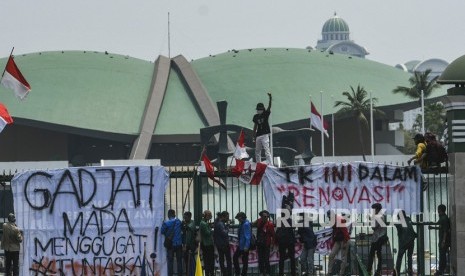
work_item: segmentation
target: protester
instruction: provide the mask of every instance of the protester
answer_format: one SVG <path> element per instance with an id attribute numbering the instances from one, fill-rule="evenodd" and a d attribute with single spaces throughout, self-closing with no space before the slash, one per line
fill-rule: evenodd
<path id="1" fill-rule="evenodd" d="M 439 239 L 438 243 L 439 253 L 439 265 L 438 269 L 434 275 L 443 275 L 445 271 L 447 263 L 447 254 L 451 244 L 451 231 L 450 220 L 446 213 L 446 205 L 441 204 L 437 207 L 437 211 L 439 216 L 438 222 L 437 220 L 438 227 L 431 227 L 439 230 Z"/>
<path id="2" fill-rule="evenodd" d="M 176 256 L 177 266 L 177 276 L 183 273 L 182 263 L 182 222 L 177 218 L 174 210 L 170 209 L 167 214 L 168 216 L 168 220 L 164 221 L 161 228 L 161 234 L 165 236 L 165 240 L 164 245 L 167 250 L 168 276 L 174 275 L 173 267 L 174 265 L 174 256 Z"/>
<path id="3" fill-rule="evenodd" d="M 8 216 L 8 222 L 3 224 L 3 232 L 1 245 L 4 250 L 5 256 L 5 275 L 11 275 L 11 271 L 14 276 L 19 276 L 19 260 L 20 244 L 22 241 L 22 234 L 20 228 L 16 224 L 16 219 L 14 214 L 10 213 Z"/>
<path id="4" fill-rule="evenodd" d="M 200 224 L 199 228 L 202 253 L 204 266 L 205 276 L 214 276 L 214 245 L 212 232 L 211 227 L 209 223 L 212 217 L 211 211 L 205 210 L 203 214 L 203 218 Z"/>
<path id="5" fill-rule="evenodd" d="M 259 269 L 260 274 L 265 275 L 270 275 L 271 271 L 269 259 L 270 255 L 270 250 L 272 245 L 274 241 L 275 235 L 274 227 L 273 223 L 269 219 L 269 212 L 266 210 L 264 210 L 259 213 L 260 218 L 257 219 L 254 223 L 257 227 L 257 249 Z"/>
<path id="6" fill-rule="evenodd" d="M 441 167 L 441 163 L 446 162 L 448 158 L 446 150 L 444 146 L 437 141 L 436 137 L 437 136 L 430 132 L 426 132 L 425 134 L 426 148 L 422 158 L 424 158 L 427 164 L 428 169 L 429 168 L 436 168 Z"/>
<path id="7" fill-rule="evenodd" d="M 186 275 L 190 276 L 194 275 L 194 269 L 195 265 L 194 261 L 194 257 L 196 246 L 195 236 L 196 232 L 196 228 L 195 223 L 192 219 L 192 213 L 188 211 L 183 214 L 182 232 L 183 234 L 183 250 L 184 260 Z"/>
<path id="8" fill-rule="evenodd" d="M 375 253 L 376 253 L 377 259 L 377 268 L 374 275 L 376 276 L 381 275 L 382 265 L 382 246 L 388 241 L 386 220 L 386 216 L 382 213 L 381 214 L 382 206 L 380 203 L 375 203 L 371 206 L 375 213 L 372 223 L 375 225 L 372 226 L 373 232 L 371 240 L 370 252 L 369 253 L 367 268 L 371 274 Z"/>
<path id="9" fill-rule="evenodd" d="M 336 256 L 340 253 L 342 262 L 340 268 L 339 275 L 345 275 L 345 272 L 347 264 L 347 258 L 349 247 L 350 234 L 347 227 L 347 223 L 345 219 L 338 215 L 332 210 L 327 211 L 327 217 L 333 220 L 331 240 L 331 251 L 329 256 L 328 267 L 328 275 L 333 275 L 333 268 Z"/>
<path id="10" fill-rule="evenodd" d="M 299 239 L 303 246 L 302 252 L 300 256 L 301 271 L 301 275 L 313 275 L 314 271 L 314 257 L 315 251 L 317 244 L 317 238 L 313 230 L 313 226 L 310 221 L 310 225 L 298 228 L 297 232 L 299 235 Z"/>
<path id="11" fill-rule="evenodd" d="M 290 264 L 291 275 L 294 276 L 296 275 L 295 243 L 296 243 L 295 235 L 292 220 L 290 217 L 287 222 L 289 226 L 283 225 L 278 225 L 276 232 L 276 239 L 278 244 L 279 256 L 279 276 L 284 275 L 284 264 L 285 260 L 289 258 Z M 282 210 L 291 214 L 292 214 L 293 205 L 294 201 L 294 196 L 291 192 L 287 197 L 283 195 L 282 206 Z M 284 213 L 283 217 L 287 215 Z"/>
<path id="12" fill-rule="evenodd" d="M 254 127 L 253 129 L 254 139 L 256 143 L 255 154 L 257 163 L 261 162 L 261 152 L 263 148 L 265 152 L 266 159 L 269 165 L 273 165 L 270 148 L 270 141 L 269 136 L 270 132 L 270 127 L 268 121 L 271 111 L 272 98 L 271 93 L 268 93 L 269 101 L 268 107 L 265 111 L 264 103 L 258 103 L 256 107 L 257 113 L 253 116 Z"/>
<path id="13" fill-rule="evenodd" d="M 217 249 L 220 268 L 221 268 L 221 272 L 223 276 L 225 275 L 228 276 L 232 275 L 232 262 L 231 253 L 229 245 L 229 229 L 227 225 L 229 218 L 229 213 L 226 211 L 221 212 L 219 220 L 216 221 L 214 227 L 214 242 Z M 226 261 L 226 267 L 224 262 Z"/>
<path id="14" fill-rule="evenodd" d="M 398 243 L 399 243 L 397 255 L 396 266 L 394 275 L 399 276 L 400 272 L 403 256 L 407 251 L 407 275 L 412 276 L 413 274 L 413 258 L 414 242 L 417 236 L 416 232 L 414 230 L 411 219 L 407 216 L 405 211 L 403 210 L 397 215 L 400 223 L 396 223 L 395 226 L 397 228 L 398 236 Z"/>
<path id="15" fill-rule="evenodd" d="M 239 212 L 235 217 L 239 222 L 239 233 L 238 231 L 239 244 L 233 256 L 235 274 L 244 276 L 247 275 L 248 267 L 248 263 L 249 251 L 251 243 L 252 233 L 251 224 L 248 220 L 244 212 Z M 241 272 L 239 264 L 239 256 L 242 260 L 242 272 Z"/>
<path id="16" fill-rule="evenodd" d="M 407 162 L 409 165 L 413 161 L 415 165 L 420 165 L 421 169 L 426 169 L 427 165 L 426 160 L 422 159 L 422 157 L 426 150 L 426 144 L 425 139 L 423 135 L 418 133 L 413 138 L 414 141 L 416 145 L 416 149 L 415 153 Z"/>

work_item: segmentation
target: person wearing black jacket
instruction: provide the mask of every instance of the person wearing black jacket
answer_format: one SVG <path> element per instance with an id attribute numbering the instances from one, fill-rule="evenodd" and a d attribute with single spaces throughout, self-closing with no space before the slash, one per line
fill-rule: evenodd
<path id="1" fill-rule="evenodd" d="M 301 275 L 313 275 L 314 265 L 314 255 L 317 244 L 317 238 L 313 230 L 313 226 L 311 223 L 309 226 L 303 227 L 299 227 L 297 231 L 300 237 L 300 241 L 303 245 L 302 253 L 300 257 L 301 271 Z"/>
<path id="2" fill-rule="evenodd" d="M 294 230 L 291 219 L 288 219 L 288 224 L 291 225 L 290 227 L 286 227 L 282 225 L 276 229 L 276 238 L 278 243 L 279 251 L 279 274 L 280 276 L 284 275 L 284 262 L 288 257 L 290 261 L 291 276 L 296 276 L 296 269 L 295 246 L 296 242 Z M 282 204 L 282 208 L 287 210 L 290 214 L 292 211 L 294 200 L 294 196 L 291 192 L 288 197 L 283 196 Z"/>
<path id="3" fill-rule="evenodd" d="M 229 230 L 226 224 L 229 220 L 229 214 L 227 211 L 223 211 L 220 215 L 218 220 L 215 221 L 214 230 L 214 242 L 217 249 L 219 261 L 220 266 L 222 275 L 226 275 L 228 276 L 232 275 L 232 260 L 231 253 L 229 245 Z M 224 263 L 226 260 L 226 268 Z"/>

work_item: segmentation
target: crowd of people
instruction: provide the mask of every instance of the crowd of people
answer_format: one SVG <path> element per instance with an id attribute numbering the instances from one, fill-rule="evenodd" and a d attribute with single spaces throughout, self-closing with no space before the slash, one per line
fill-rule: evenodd
<path id="1" fill-rule="evenodd" d="M 195 252 L 199 246 L 202 253 L 203 267 L 206 276 L 215 275 L 215 246 L 217 253 L 221 275 L 247 275 L 250 250 L 256 250 L 258 259 L 258 267 L 260 275 L 271 275 L 270 258 L 271 247 L 276 243 L 279 253 L 279 275 L 284 275 L 284 261 L 289 259 L 289 275 L 297 275 L 295 245 L 298 239 L 302 245 L 302 250 L 300 256 L 300 275 L 315 275 L 314 256 L 317 245 L 317 237 L 314 232 L 312 223 L 305 226 L 296 228 L 282 226 L 277 228 L 270 219 L 270 213 L 266 210 L 261 211 L 257 219 L 253 222 L 249 221 L 244 211 L 237 213 L 235 219 L 239 220 L 237 245 L 232 255 L 230 244 L 230 220 L 229 213 L 225 211 L 218 213 L 215 220 L 211 223 L 212 213 L 208 210 L 204 210 L 197 235 L 191 212 L 185 212 L 182 221 L 176 218 L 174 210 L 168 210 L 168 219 L 163 223 L 162 233 L 173 245 L 167 247 L 168 265 L 168 276 L 173 275 L 174 258 L 177 258 L 177 275 L 194 275 L 195 268 L 194 263 Z M 327 270 L 329 275 L 346 275 L 350 237 L 349 229 L 343 217 L 331 210 L 327 214 L 328 219 L 334 218 L 330 240 L 331 248 Z M 371 206 L 374 211 L 374 216 L 379 216 L 372 226 L 373 233 L 370 239 L 370 247 L 367 262 L 365 266 L 370 275 L 382 275 L 383 267 L 383 247 L 388 241 L 386 216 L 381 211 L 383 206 L 377 202 Z M 393 275 L 398 275 L 405 253 L 407 257 L 407 264 L 406 269 L 407 275 L 413 275 L 413 259 L 414 243 L 417 236 L 410 217 L 403 211 L 398 214 L 398 220 L 406 222 L 394 224 L 397 229 L 398 239 L 398 250 Z M 439 220 L 437 224 L 439 232 L 439 266 L 436 275 L 442 275 L 446 265 L 446 254 L 450 244 L 450 221 L 446 214 L 446 208 L 441 203 L 438 207 Z M 282 207 L 289 210 L 293 208 L 292 198 L 284 197 Z M 341 261 L 338 271 L 333 271 L 337 255 Z M 378 261 L 373 274 L 372 272 L 375 255 Z M 253 234 L 252 227 L 256 227 L 256 238 Z"/>

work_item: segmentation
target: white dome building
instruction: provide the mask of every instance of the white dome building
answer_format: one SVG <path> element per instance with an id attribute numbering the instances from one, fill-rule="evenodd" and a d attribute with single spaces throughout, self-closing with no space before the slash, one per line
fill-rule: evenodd
<path id="1" fill-rule="evenodd" d="M 338 17 L 335 12 L 334 16 L 325 22 L 322 29 L 322 39 L 317 41 L 316 49 L 332 53 L 336 53 L 343 54 L 365 58 L 365 56 L 369 54 L 365 47 L 358 45 L 354 41 L 350 40 L 350 32 L 348 24 L 342 18 Z"/>

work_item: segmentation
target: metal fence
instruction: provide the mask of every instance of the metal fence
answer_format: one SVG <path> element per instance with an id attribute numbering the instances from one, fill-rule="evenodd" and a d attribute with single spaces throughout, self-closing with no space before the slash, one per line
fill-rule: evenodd
<path id="1" fill-rule="evenodd" d="M 170 173 L 170 182 L 165 194 L 165 214 L 168 209 L 174 209 L 178 217 L 182 217 L 183 211 L 191 211 L 194 219 L 199 224 L 203 210 L 209 210 L 214 214 L 225 210 L 229 212 L 232 218 L 239 211 L 245 212 L 249 220 L 253 221 L 258 218 L 258 213 L 266 208 L 262 185 L 247 185 L 242 183 L 237 179 L 224 172 L 218 176 L 228 189 L 224 190 L 210 180 L 204 175 L 199 175 L 195 172 L 193 167 L 174 167 L 169 169 Z M 448 175 L 446 170 L 439 171 L 423 171 L 427 181 L 427 187 L 421 194 L 421 214 L 411 215 L 419 238 L 415 241 L 414 268 L 417 275 L 433 275 L 438 265 L 439 250 L 438 245 L 438 231 L 430 228 L 435 225 L 438 218 L 436 209 L 439 204 L 443 204 L 449 207 L 447 203 L 448 195 Z M 360 265 L 367 262 L 370 243 L 371 231 L 370 227 L 354 227 L 351 233 L 351 246 L 349 263 L 351 273 L 358 275 L 363 275 Z M 393 226 L 388 229 L 389 243 L 383 248 L 383 270 L 387 274 L 394 268 L 398 250 L 397 232 Z M 13 175 L 0 175 L 0 213 L 4 223 L 9 212 L 13 210 L 13 201 L 9 183 Z M 326 274 L 328 261 L 326 256 L 315 254 L 315 266 L 322 275 Z M 250 275 L 258 274 L 257 268 L 249 268 Z M 231 229 L 234 233 L 237 229 L 237 223 L 232 225 Z M 406 263 L 405 256 L 401 271 L 405 271 Z M 277 273 L 277 266 L 273 266 L 273 271 Z M 315 232 L 322 226 L 314 227 Z M 4 252 L 0 252 L 1 257 Z"/>

